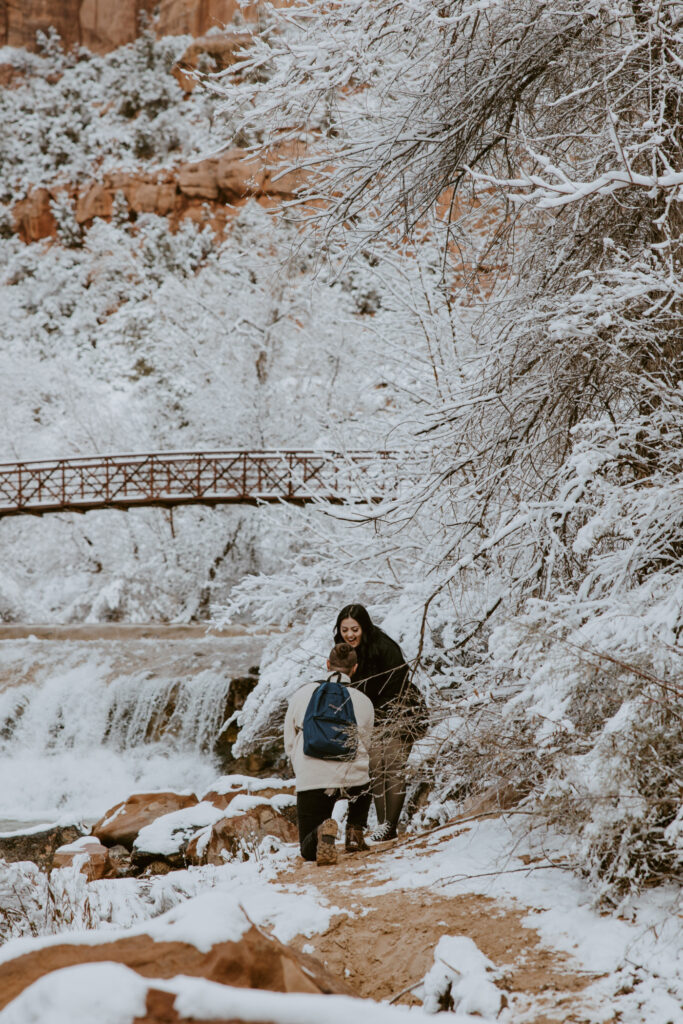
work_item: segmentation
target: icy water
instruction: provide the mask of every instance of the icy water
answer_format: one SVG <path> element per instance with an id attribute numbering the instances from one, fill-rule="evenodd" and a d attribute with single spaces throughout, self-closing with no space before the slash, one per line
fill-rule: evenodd
<path id="1" fill-rule="evenodd" d="M 212 750 L 224 721 L 225 701 L 233 678 L 246 675 L 259 661 L 268 636 L 236 629 L 229 634 L 207 635 L 203 627 L 105 625 L 72 627 L 0 626 L 0 832 L 19 830 L 38 823 L 95 819 L 114 803 L 133 792 L 164 789 L 200 791 L 212 782 L 218 770 Z"/>

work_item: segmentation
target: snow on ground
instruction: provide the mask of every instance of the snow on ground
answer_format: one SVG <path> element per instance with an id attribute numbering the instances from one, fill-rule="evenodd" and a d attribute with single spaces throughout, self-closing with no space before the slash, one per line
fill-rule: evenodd
<path id="1" fill-rule="evenodd" d="M 255 778 L 239 774 L 228 774 L 222 776 L 211 785 L 202 795 L 203 797 L 212 792 L 222 795 L 226 795 L 233 792 L 238 793 L 245 791 L 250 794 L 256 793 L 270 789 L 290 788 L 294 789 L 295 779 L 282 779 L 277 777 Z"/>
<path id="2" fill-rule="evenodd" d="M 344 907 L 343 893 L 368 908 L 383 893 L 402 893 L 419 906 L 420 896 L 456 899 L 468 893 L 483 894 L 503 906 L 524 911 L 523 926 L 537 931 L 546 947 L 568 953 L 567 971 L 599 976 L 574 997 L 584 1020 L 596 1024 L 614 1019 L 615 1012 L 623 1024 L 683 1024 L 683 937 L 674 890 L 661 889 L 633 900 L 620 918 L 599 913 L 585 884 L 567 869 L 551 865 L 559 860 L 553 835 L 524 832 L 513 815 L 463 826 L 452 826 L 409 838 L 367 859 L 349 861 L 348 879 L 342 876 L 337 905 L 323 892 L 330 873 L 311 865 L 311 883 L 291 878 L 290 871 L 299 861 L 295 847 L 264 841 L 256 860 L 175 872 L 152 881 L 139 879 L 94 882 L 86 887 L 92 905 L 120 905 L 98 929 L 10 941 L 0 953 L 0 963 L 40 947 L 65 941 L 98 944 L 126 935 L 149 933 L 160 941 L 186 941 L 205 951 L 215 942 L 237 938 L 251 921 L 270 930 L 281 941 L 324 933 L 338 914 L 348 914 L 362 929 L 364 914 Z M 139 978 L 99 968 L 72 968 L 39 982 L 0 1015 L 1 1024 L 39 1020 L 42 1006 L 56 1007 L 50 1024 L 59 1024 L 61 1011 L 74 1024 L 94 1014 L 102 987 L 120 994 L 121 1006 L 111 1002 L 101 1024 L 128 1024 Z M 429 1009 L 448 987 L 458 1019 L 468 1020 L 467 1010 L 485 1014 L 477 1020 L 495 1019 L 492 980 L 499 978 L 503 963 L 487 972 L 487 958 L 464 936 L 445 936 L 435 948 L 435 964 L 418 990 Z M 179 993 L 177 1008 L 200 1019 L 244 1012 L 246 1019 L 303 1024 L 322 1016 L 317 998 L 231 991 L 207 982 L 174 979 L 154 986 Z M 406 1010 L 387 1009 L 367 1000 L 352 1014 L 371 1024 L 405 1019 Z M 347 1000 L 324 996 L 326 1021 L 347 1020 L 352 1016 Z M 498 1014 L 499 1024 L 513 1024 L 534 1019 L 513 1004 Z M 67 869 L 53 875 L 78 878 Z M 498 927 L 493 913 L 490 927 Z"/>
<path id="3" fill-rule="evenodd" d="M 2 1024 L 38 1024 L 49 1018 L 53 1024 L 88 1024 L 95 1019 L 103 1024 L 126 1024 L 137 1016 L 142 1016 L 145 1010 L 145 995 L 147 986 L 142 977 L 123 965 L 110 963 L 104 963 L 69 968 L 50 974 L 32 985 L 0 1013 Z"/>
<path id="4" fill-rule="evenodd" d="M 93 930 L 84 925 L 78 930 L 11 940 L 0 951 L 0 964 L 38 948 L 65 942 L 95 945 L 138 934 L 151 934 L 159 941 L 189 942 L 203 951 L 219 941 L 236 941 L 248 920 L 268 928 L 276 938 L 285 943 L 298 934 L 313 935 L 325 930 L 338 908 L 326 904 L 315 892 L 292 891 L 286 886 L 274 884 L 278 872 L 295 854 L 294 848 L 278 848 L 273 842 L 270 849 L 266 843 L 258 861 L 232 862 L 220 867 L 193 868 L 148 880 L 129 879 L 105 880 L 85 886 L 84 878 L 70 867 L 52 873 L 57 884 L 70 882 L 74 901 L 82 902 L 87 895 L 97 927 Z"/>
<path id="5" fill-rule="evenodd" d="M 165 981 L 149 981 L 128 968 L 112 963 L 84 965 L 63 969 L 34 984 L 0 1014 L 3 1024 L 44 1024 L 48 1012 L 50 1024 L 91 1024 L 94 1019 L 100 1024 L 131 1024 L 133 1018 L 144 1015 L 146 994 L 150 987 L 177 994 L 174 1007 L 179 1014 L 194 1020 L 225 1019 L 251 1021 L 271 1021 L 275 1024 L 318 1024 L 322 1019 L 328 1024 L 347 1024 L 350 1019 L 360 1019 L 368 1024 L 390 1024 L 427 1019 L 422 1010 L 388 1007 L 343 996 L 292 994 L 233 988 L 201 979 L 180 977 Z M 484 1018 L 458 1014 L 458 1020 L 488 1024 Z"/>
<path id="6" fill-rule="evenodd" d="M 451 896 L 475 892 L 530 908 L 523 923 L 534 928 L 549 945 L 570 954 L 577 967 L 605 975 L 586 991 L 594 1004 L 594 1022 L 610 1019 L 617 1005 L 625 1024 L 683 1024 L 683 906 L 679 889 L 662 888 L 632 900 L 620 918 L 601 913 L 593 906 L 594 895 L 581 879 L 567 869 L 551 866 L 561 862 L 559 838 L 544 830 L 542 835 L 527 834 L 510 817 L 478 822 L 473 827 L 441 829 L 423 841 L 408 842 L 385 855 L 375 874 L 384 880 L 381 886 L 374 884 L 368 893 L 423 889 Z M 612 1007 L 608 1018 L 601 1015 L 607 1003 Z M 526 864 L 524 860 L 530 857 L 538 862 Z"/>
<path id="7" fill-rule="evenodd" d="M 473 1013 L 495 1018 L 501 1010 L 503 993 L 492 981 L 494 966 L 490 960 L 482 954 L 471 938 L 464 936 L 442 936 L 434 950 L 434 965 L 425 976 L 422 986 L 416 992 L 428 1013 L 436 1013 L 445 1008 L 442 1001 L 449 1000 L 452 1010 Z"/>

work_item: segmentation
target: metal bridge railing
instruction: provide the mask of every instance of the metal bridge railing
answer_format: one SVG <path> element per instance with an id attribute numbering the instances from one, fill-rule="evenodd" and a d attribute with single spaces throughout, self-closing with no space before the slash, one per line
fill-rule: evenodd
<path id="1" fill-rule="evenodd" d="M 386 496 L 392 453 L 355 451 L 348 453 L 301 451 L 247 451 L 235 450 L 113 455 L 0 464 L 0 517 L 27 514 L 41 515 L 52 512 L 147 506 L 171 507 L 186 504 L 250 504 L 287 502 L 302 505 L 316 500 L 337 504 L 379 502 Z"/>

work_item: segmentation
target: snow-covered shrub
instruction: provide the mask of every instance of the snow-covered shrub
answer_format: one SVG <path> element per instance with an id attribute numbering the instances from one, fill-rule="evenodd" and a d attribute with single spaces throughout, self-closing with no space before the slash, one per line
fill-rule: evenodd
<path id="1" fill-rule="evenodd" d="M 80 248 L 83 244 L 83 230 L 76 220 L 74 203 L 65 192 L 60 192 L 49 204 L 56 223 L 58 238 L 66 248 Z"/>
<path id="2" fill-rule="evenodd" d="M 92 929 L 99 923 L 94 917 L 85 876 L 77 871 L 63 870 L 47 875 L 30 862 L 7 863 L 3 862 L 0 867 L 0 942 L 27 935 L 54 934 L 64 931 Z"/>
<path id="3" fill-rule="evenodd" d="M 110 928 L 116 933 L 157 917 L 205 889 L 214 888 L 217 879 L 215 869 L 203 869 L 191 877 L 186 873 L 143 879 L 128 879 L 104 880 L 89 884 L 86 876 L 75 867 L 62 868 L 45 873 L 29 862 L 6 863 L 0 860 L 0 945 L 13 938 L 58 934 Z"/>
<path id="4" fill-rule="evenodd" d="M 514 657 L 506 661 L 520 667 L 528 683 L 513 702 L 516 713 L 535 725 L 532 741 L 542 753 L 537 763 L 545 765 L 543 776 L 537 780 L 538 807 L 555 823 L 574 834 L 571 853 L 580 867 L 591 875 L 600 895 L 614 901 L 638 886 L 679 878 L 683 862 L 683 849 L 675 826 L 681 807 L 680 766 L 683 748 L 681 729 L 683 694 L 679 684 L 683 663 L 682 656 L 661 646 L 658 662 L 661 677 L 653 676 L 651 654 L 658 644 L 652 640 L 638 653 L 639 624 L 627 614 L 621 617 L 622 645 L 610 643 L 609 630 L 615 623 L 602 622 L 603 636 L 597 636 L 601 625 L 587 616 L 573 630 L 547 615 L 558 610 L 544 605 L 516 622 L 511 636 L 494 637 L 494 648 L 516 646 Z"/>
<path id="5" fill-rule="evenodd" d="M 474 6 L 464 0 L 405 4 L 320 1 L 289 9 L 222 83 L 232 111 L 241 109 L 245 131 L 260 125 L 264 152 L 284 139 L 291 143 L 287 161 L 308 171 L 299 199 L 301 224 L 323 238 L 330 254 L 367 252 L 369 272 L 393 247 L 395 263 L 420 251 L 426 232 L 440 248 L 444 303 L 454 342 L 450 352 L 434 315 L 420 314 L 434 385 L 412 425 L 426 452 L 421 472 L 401 502 L 379 511 L 378 535 L 411 548 L 426 523 L 430 529 L 416 568 L 397 571 L 397 593 L 421 579 L 425 610 L 412 655 L 424 655 L 427 637 L 443 676 L 432 763 L 444 799 L 502 779 L 534 785 L 536 803 L 574 836 L 577 866 L 592 873 L 604 894 L 616 898 L 631 886 L 673 875 L 677 868 L 678 805 L 671 767 L 678 755 L 674 726 L 680 720 L 683 530 L 680 476 L 683 367 L 680 198 L 683 158 L 678 127 L 683 91 L 679 62 L 680 11 L 652 0 L 505 2 Z M 582 787 L 596 778 L 615 780 L 606 803 Z M 464 308 L 474 346 L 457 347 Z M 370 555 L 364 565 L 368 591 L 378 564 Z M 387 590 L 383 614 L 391 619 L 391 590 Z M 647 743 L 654 749 L 645 773 Z"/>
<path id="6" fill-rule="evenodd" d="M 186 97 L 170 70 L 190 42 L 189 36 L 168 37 L 158 40 L 149 32 L 142 33 L 136 41 L 105 56 L 96 56 L 83 49 L 63 52 L 58 37 L 46 42 L 40 54 L 28 54 L 20 50 L 7 50 L 9 61 L 25 74 L 14 88 L 0 90 L 0 118 L 4 126 L 0 142 L 0 202 L 9 203 L 24 196 L 28 189 L 59 181 L 78 183 L 111 170 L 157 167 L 198 156 L 206 145 L 216 103 L 201 89 Z"/>

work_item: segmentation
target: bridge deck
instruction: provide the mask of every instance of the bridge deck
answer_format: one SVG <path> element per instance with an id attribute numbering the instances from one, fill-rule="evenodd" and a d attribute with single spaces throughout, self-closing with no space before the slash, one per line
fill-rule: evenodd
<path id="1" fill-rule="evenodd" d="M 101 456 L 0 464 L 0 517 L 109 508 L 124 509 L 147 506 L 170 507 L 189 504 L 215 505 L 232 504 L 290 503 L 301 505 L 317 501 L 338 504 L 372 503 L 382 500 L 386 487 L 385 473 L 391 453 L 357 451 L 346 453 L 303 451 L 235 451 L 157 453 Z"/>

